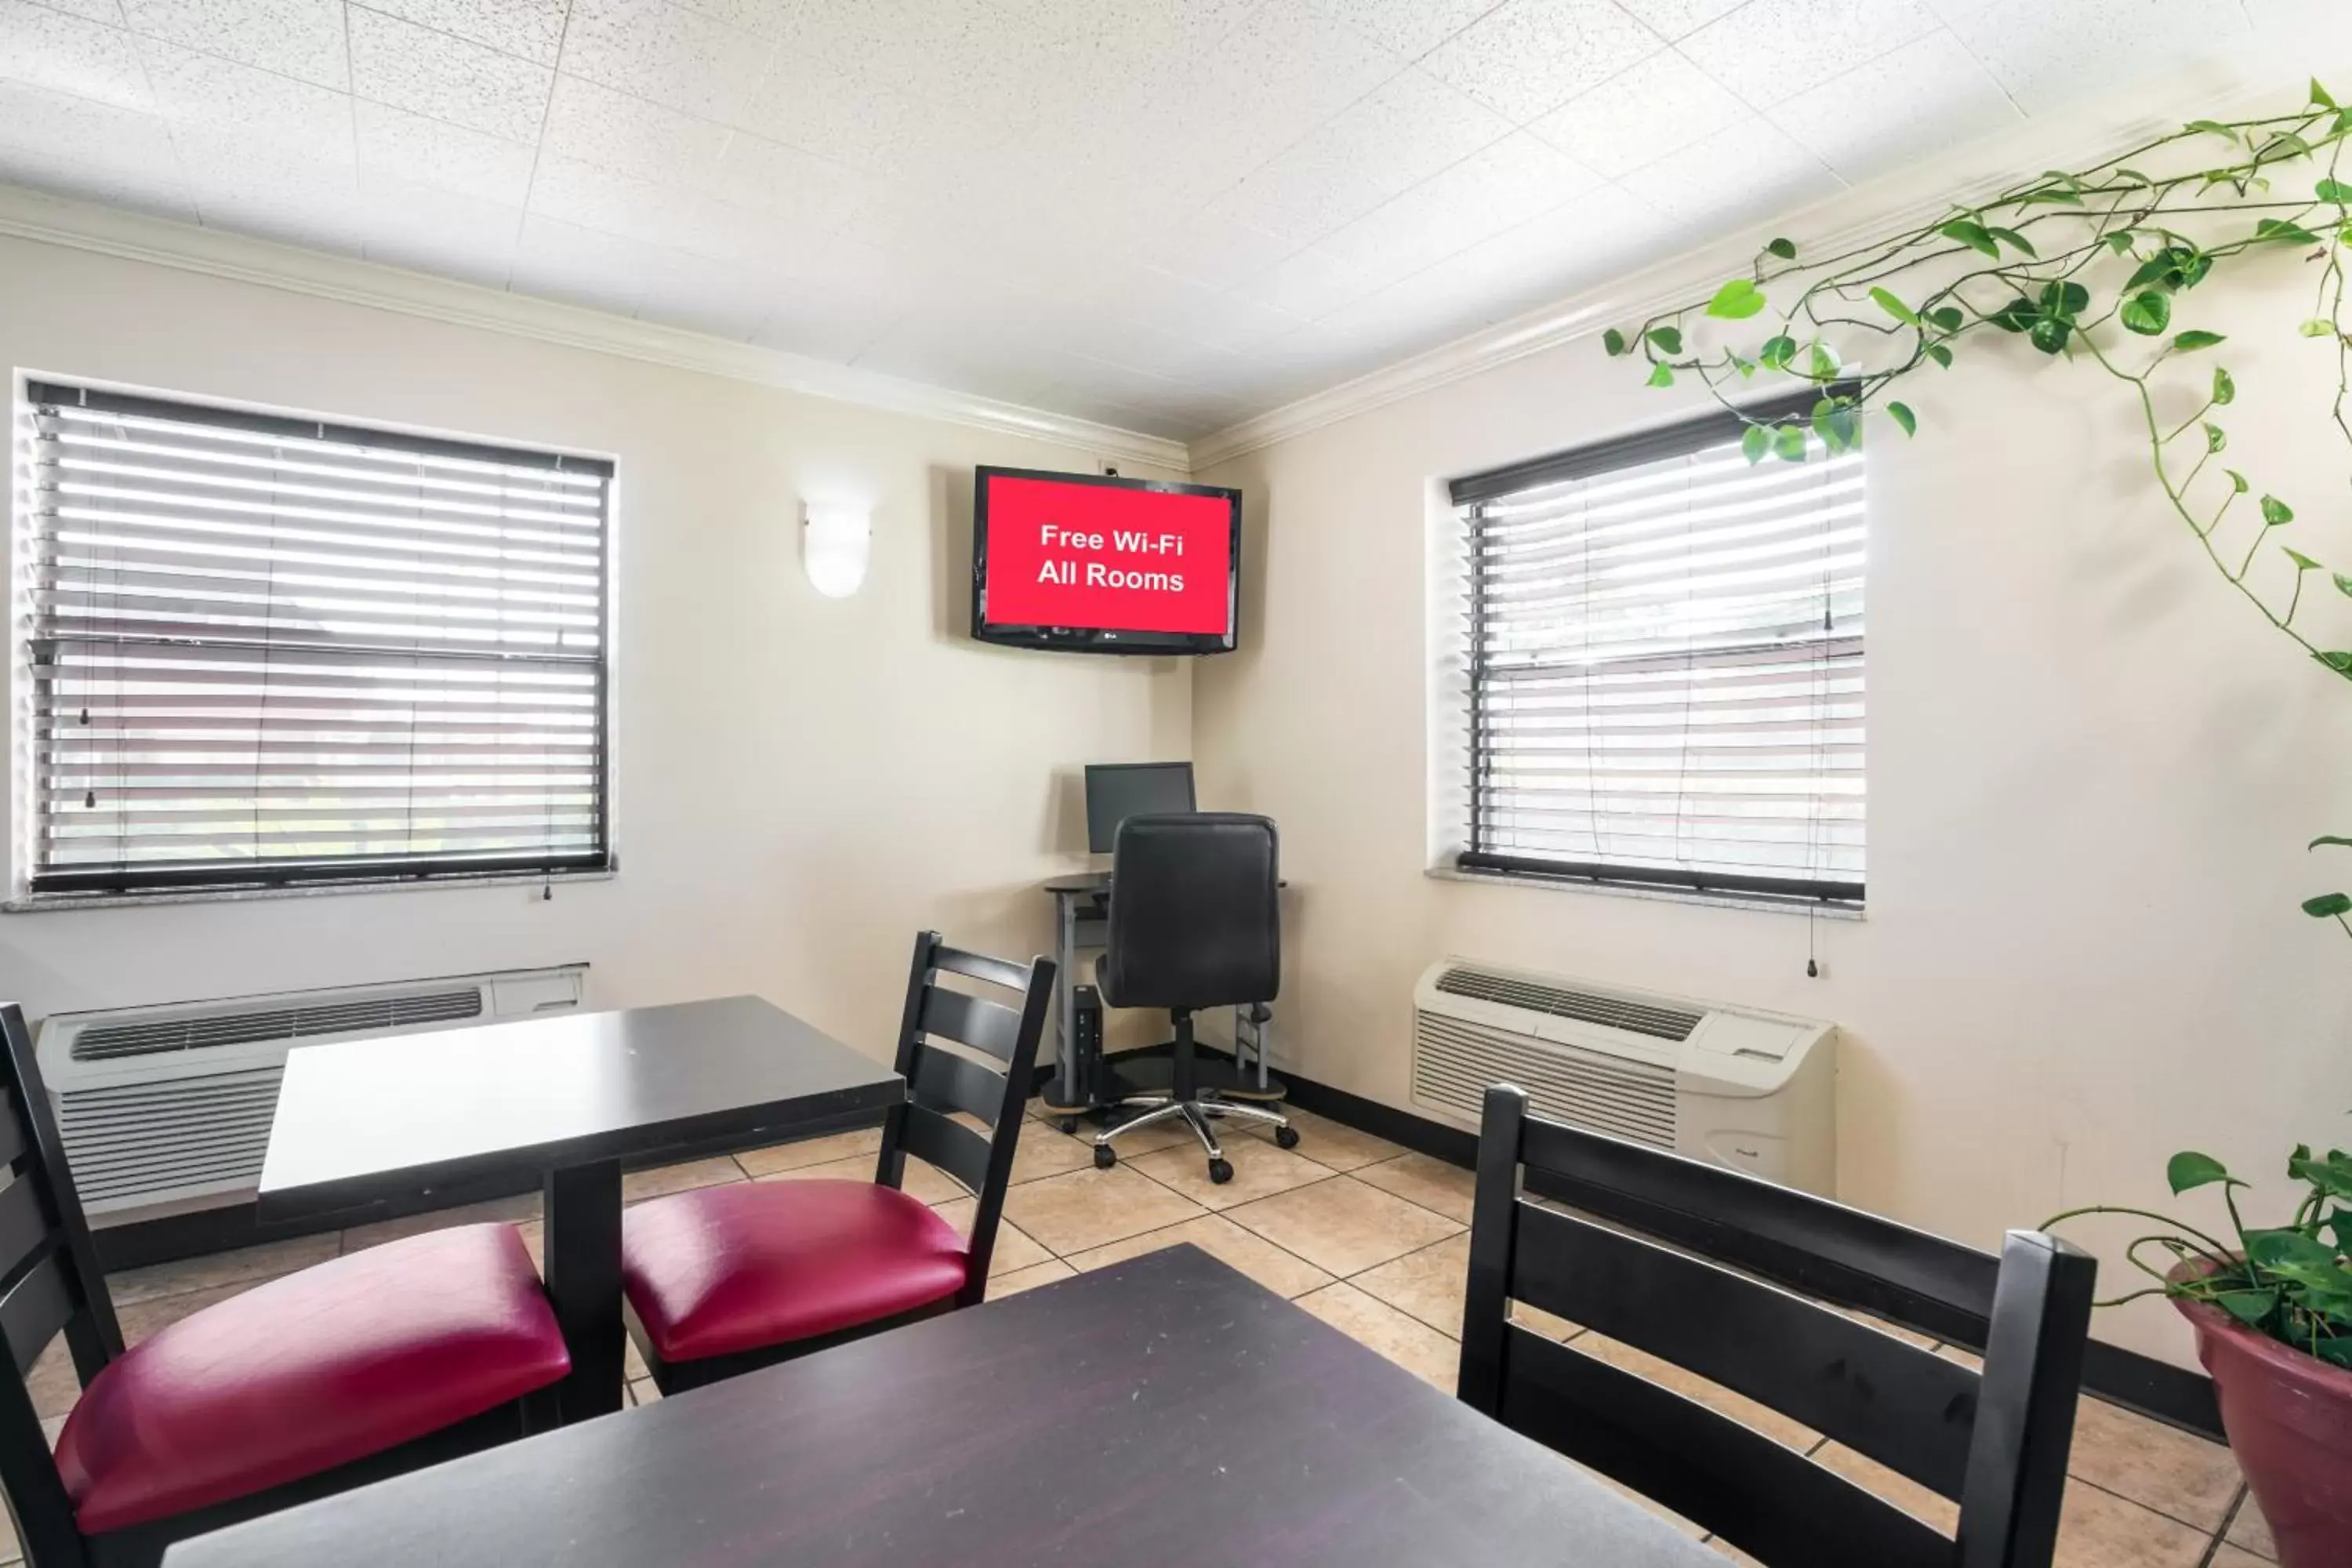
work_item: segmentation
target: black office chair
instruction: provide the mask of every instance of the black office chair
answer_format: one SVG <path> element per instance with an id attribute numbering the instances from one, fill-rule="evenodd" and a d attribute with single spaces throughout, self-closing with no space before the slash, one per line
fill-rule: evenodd
<path id="1" fill-rule="evenodd" d="M 2035 1232 L 2011 1232 L 1998 1257 L 1736 1172 L 1529 1115 L 1522 1090 L 1501 1084 L 1486 1090 L 1479 1146 L 1457 1394 L 1465 1403 L 1678 1512 L 1772 1568 L 2048 1568 L 2054 1550 L 2092 1304 L 2095 1260 L 2066 1242 Z M 1657 1356 L 1790 1416 L 1960 1505 L 1956 1541 L 1803 1455 L 1707 1406 L 1507 1319 L 1514 1300 Z M 1867 1310 L 1984 1351 L 1981 1372 L 1845 1316 L 1821 1301 Z M 1605 1224 L 1537 1205 L 1518 1191 L 1524 1180 Z"/>
<path id="2" fill-rule="evenodd" d="M 1105 952 L 1097 966 L 1097 987 L 1107 1005 L 1171 1010 L 1174 1032 L 1170 1092 L 1125 1096 L 1118 1103 L 1144 1112 L 1104 1131 L 1095 1140 L 1097 1165 L 1107 1169 L 1117 1161 L 1112 1140 L 1137 1129 L 1180 1116 L 1192 1128 L 1208 1154 L 1212 1182 L 1226 1183 L 1233 1173 L 1209 1122 L 1232 1116 L 1272 1125 L 1280 1147 L 1294 1148 L 1299 1138 L 1283 1113 L 1262 1105 L 1239 1103 L 1199 1089 L 1192 1017 L 1197 1009 L 1230 1005 L 1253 1008 L 1275 999 L 1279 983 L 1278 844 L 1275 825 L 1262 816 L 1221 812 L 1129 816 L 1120 826 L 1115 844 Z"/>

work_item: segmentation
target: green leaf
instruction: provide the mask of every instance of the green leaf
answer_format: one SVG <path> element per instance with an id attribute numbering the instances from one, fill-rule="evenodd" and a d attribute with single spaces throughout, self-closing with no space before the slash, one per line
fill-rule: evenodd
<path id="1" fill-rule="evenodd" d="M 2330 1151 L 2326 1158 L 2315 1157 L 2306 1146 L 2299 1146 L 2288 1162 L 2287 1174 L 2291 1179 L 2305 1183 L 2331 1197 L 2352 1200 L 2352 1156 L 2347 1156 L 2341 1151 Z"/>
<path id="2" fill-rule="evenodd" d="M 2138 334 L 2151 336 L 2161 334 L 2169 324 L 2171 303 L 2169 295 L 2156 289 L 2148 289 L 2130 297 L 2121 309 L 2120 319 L 2126 330 Z"/>
<path id="3" fill-rule="evenodd" d="M 1706 307 L 1706 314 L 1717 319 L 1745 320 L 1759 313 L 1767 307 L 1766 298 L 1755 281 L 1748 279 L 1732 279 L 1721 286 Z"/>
<path id="4" fill-rule="evenodd" d="M 2298 330 L 2300 334 L 2307 338 L 2318 338 L 2334 336 L 2337 330 L 2335 321 L 2326 318 L 2311 318 L 2300 323 Z"/>
<path id="5" fill-rule="evenodd" d="M 1679 356 L 1683 351 L 1683 337 L 1679 329 L 1668 326 L 1652 329 L 1645 335 L 1650 345 L 1668 356 Z"/>
<path id="6" fill-rule="evenodd" d="M 1612 357 L 1621 356 L 1629 351 L 1629 344 L 1623 333 L 1618 329 L 1611 328 L 1604 332 L 1602 341 L 1605 353 Z"/>
<path id="7" fill-rule="evenodd" d="M 2234 1182 L 2221 1163 L 2209 1155 L 2191 1151 L 2175 1153 L 2168 1163 L 2167 1178 L 2172 1193 L 2179 1195 L 2193 1189 L 2218 1182 Z"/>
<path id="8" fill-rule="evenodd" d="M 2072 324 L 2064 320 L 2045 318 L 2036 321 L 2030 331 L 2029 338 L 2035 347 L 2047 354 L 2055 355 L 2064 351 L 2072 331 Z"/>
<path id="9" fill-rule="evenodd" d="M 2234 380 L 2226 369 L 2217 367 L 2213 375 L 2211 396 L 2213 403 L 2218 405 L 2227 405 L 2234 401 L 2235 390 Z"/>
<path id="10" fill-rule="evenodd" d="M 2339 1367 L 2352 1368 L 2352 1335 L 2318 1339 L 2314 1346 L 2319 1359 Z"/>
<path id="11" fill-rule="evenodd" d="M 2060 186 L 2030 193 L 2018 199 L 2021 205 L 2083 205 L 2082 198 L 2074 191 Z"/>
<path id="12" fill-rule="evenodd" d="M 1948 237 L 1997 259 L 2000 255 L 1999 246 L 1989 230 L 1982 224 L 1963 218 L 1949 221 L 1940 226 L 1937 232 Z"/>
<path id="13" fill-rule="evenodd" d="M 2352 577 L 2341 573 L 2335 573 L 2331 574 L 2334 584 L 2339 591 L 2348 596 L 2352 596 Z M 2309 566 L 2316 566 L 2318 563 L 2309 563 Z M 2308 558 L 2298 558 L 2306 562 Z"/>
<path id="14" fill-rule="evenodd" d="M 1925 318 L 1937 328 L 1948 332 L 1957 332 L 1964 326 L 1966 318 L 1962 310 L 1958 307 L 1946 306 L 1924 312 Z"/>
<path id="15" fill-rule="evenodd" d="M 1742 453 L 1751 465 L 1759 463 L 1769 453 L 1772 443 L 1772 434 L 1770 428 L 1762 425 L 1749 425 L 1742 436 Z"/>
<path id="16" fill-rule="evenodd" d="M 2352 651 L 2332 650 L 2319 653 L 2315 656 L 2321 662 L 2340 674 L 2352 675 Z"/>
<path id="17" fill-rule="evenodd" d="M 2320 179 L 2315 187 L 2315 194 L 2319 200 L 2343 205 L 2352 204 L 2352 184 L 2332 178 Z"/>
<path id="18" fill-rule="evenodd" d="M 1997 226 L 1990 226 L 1985 230 L 1992 238 L 2008 244 L 2030 257 L 2038 258 L 2038 252 L 2028 238 L 2014 229 Z"/>
<path id="19" fill-rule="evenodd" d="M 1654 368 L 1652 373 L 1645 382 L 1647 385 L 1659 388 L 1671 387 L 1675 383 L 1675 376 L 1672 368 L 1664 363 L 1659 363 Z"/>
<path id="20" fill-rule="evenodd" d="M 1743 378 L 1752 378 L 1759 367 L 1756 362 L 1745 358 L 1735 353 L 1730 353 L 1727 356 L 1733 365 Z"/>
<path id="21" fill-rule="evenodd" d="M 2188 123 L 2184 129 L 2189 132 L 2199 132 L 2218 135 L 2232 142 L 2237 140 L 2236 132 L 2227 126 L 2209 119 L 2200 119 Z"/>
<path id="22" fill-rule="evenodd" d="M 1905 404 L 1899 401 L 1891 401 L 1885 406 L 1885 411 L 1904 431 L 1906 436 L 1916 436 L 1916 421 L 1914 412 Z"/>
<path id="23" fill-rule="evenodd" d="M 1925 353 L 1944 368 L 1949 368 L 1953 362 L 1953 355 L 1949 348 L 1940 343 L 1932 343 L 1925 346 Z"/>
<path id="24" fill-rule="evenodd" d="M 2105 243 L 2113 253 L 2119 255 L 2129 252 L 2135 237 L 2128 229 L 2113 233 L 2107 236 Z"/>
<path id="25" fill-rule="evenodd" d="M 2044 285 L 2040 297 L 2041 310 L 2045 316 L 2071 320 L 2088 305 L 2090 298 L 2087 289 L 2078 283 L 2053 280 Z"/>
<path id="26" fill-rule="evenodd" d="M 2319 568 L 2320 563 L 2292 547 L 2283 546 L 2283 552 L 2296 567 L 2299 574 Z M 2344 585 L 2339 574 L 2339 587 Z"/>
<path id="27" fill-rule="evenodd" d="M 2260 504 L 2262 514 L 2267 526 L 2278 526 L 2293 521 L 2294 515 L 2292 508 L 2273 496 L 2266 495 L 2262 498 Z"/>
<path id="28" fill-rule="evenodd" d="M 2338 106 L 2336 100 L 2315 77 L 2311 79 L 2309 86 L 2310 97 L 2308 101 L 2314 106 L 2334 111 Z"/>
<path id="29" fill-rule="evenodd" d="M 1769 241 L 1765 248 L 1769 254 L 1784 260 L 1795 260 L 1798 253 L 1794 243 L 1784 237 L 1776 237 Z"/>
<path id="30" fill-rule="evenodd" d="M 2300 225 L 2287 220 L 2265 218 L 2257 223 L 2253 237 L 2256 241 L 2297 245 L 2318 244 L 2320 237 Z"/>
<path id="31" fill-rule="evenodd" d="M 2343 1272 L 2333 1248 L 2294 1228 L 2252 1230 L 2245 1233 L 2247 1258 L 2257 1269 L 2341 1289 Z"/>
<path id="32" fill-rule="evenodd" d="M 2217 454 L 2225 449 L 2227 443 L 2226 432 L 2208 421 L 2202 426 L 2207 441 L 2209 454 Z"/>
<path id="33" fill-rule="evenodd" d="M 1768 340 L 1759 353 L 1759 362 L 1769 368 L 1786 369 L 1797 352 L 1797 343 L 1791 336 L 1781 334 Z"/>
<path id="34" fill-rule="evenodd" d="M 2352 847 L 2352 837 L 2336 836 L 2331 835 L 2316 837 L 2306 846 L 2307 849 L 2313 849 L 2323 847 Z"/>
<path id="35" fill-rule="evenodd" d="M 2274 1291 L 2262 1289 L 2249 1289 L 2221 1292 L 2214 1298 L 2217 1303 L 2241 1321 L 2252 1326 L 2258 1326 L 2276 1310 L 2279 1301 Z"/>
<path id="36" fill-rule="evenodd" d="M 2241 495 L 2248 493 L 2251 488 L 2250 483 L 2243 474 L 2234 469 L 2224 469 L 2225 473 L 2232 482 L 2233 493 Z"/>
<path id="37" fill-rule="evenodd" d="M 2305 900 L 2300 905 L 2304 912 L 2312 917 L 2324 919 L 2339 917 L 2352 911 L 2352 896 L 2340 892 L 2318 896 Z M 2352 655 L 2346 655 L 2347 659 L 2352 659 Z"/>
<path id="38" fill-rule="evenodd" d="M 1817 341 L 1811 346 L 1809 377 L 1816 382 L 1826 383 L 1836 380 L 1843 373 L 1843 366 L 1834 350 L 1825 343 Z"/>
<path id="39" fill-rule="evenodd" d="M 1883 310 L 1901 324 L 1916 328 L 1924 325 L 1921 317 L 1890 291 L 1882 287 L 1874 287 L 1870 289 L 1870 298 Z"/>
<path id="40" fill-rule="evenodd" d="M 2011 333 L 2022 333 L 2030 331 L 2041 314 L 2032 301 L 2021 295 L 1987 318 L 1993 324 Z"/>
<path id="41" fill-rule="evenodd" d="M 1780 427 L 1774 439 L 1774 453 L 1784 460 L 1801 463 L 1806 459 L 1808 447 L 1806 428 L 1802 426 L 1791 424 Z"/>

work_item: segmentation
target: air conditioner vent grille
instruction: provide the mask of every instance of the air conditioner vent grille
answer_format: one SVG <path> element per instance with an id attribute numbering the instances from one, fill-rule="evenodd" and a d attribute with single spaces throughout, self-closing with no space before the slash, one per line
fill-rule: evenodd
<path id="1" fill-rule="evenodd" d="M 167 1097 L 147 1085 L 106 1086 L 70 1090 L 60 1096 L 59 1127 L 77 1186 L 87 1208 L 99 1213 L 209 1186 L 248 1188 L 257 1184 L 265 1157 L 283 1068 L 271 1067 L 180 1082 Z"/>
<path id="2" fill-rule="evenodd" d="M 274 1040 L 287 1040 L 461 1021 L 482 1015 L 481 987 L 468 986 L 462 989 L 415 993 L 307 1006 L 269 1008 L 238 1013 L 102 1026 L 85 1030 L 72 1042 L 71 1056 L 77 1061 L 110 1059 Z"/>
<path id="3" fill-rule="evenodd" d="M 1466 967 L 1446 969 L 1434 984 L 1438 991 L 1585 1022 L 1679 1043 L 1686 1041 L 1703 1020 L 1703 1014 L 1640 1003 L 1619 997 L 1558 987 Z"/>
<path id="4" fill-rule="evenodd" d="M 1676 1076 L 1671 1067 L 1616 1058 L 1451 1017 L 1419 1011 L 1416 1016 L 1413 1093 L 1418 1100 L 1475 1121 L 1481 1113 L 1485 1089 L 1498 1082 L 1514 1082 L 1526 1090 L 1536 1111 L 1588 1129 L 1669 1150 L 1677 1146 Z"/>

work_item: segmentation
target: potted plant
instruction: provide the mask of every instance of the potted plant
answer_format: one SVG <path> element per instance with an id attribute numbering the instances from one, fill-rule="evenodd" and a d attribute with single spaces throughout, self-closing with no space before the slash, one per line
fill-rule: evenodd
<path id="1" fill-rule="evenodd" d="M 2235 1239 L 2231 1243 L 2149 1211 L 2095 1205 L 2053 1216 L 2044 1228 L 2086 1214 L 2121 1214 L 2157 1221 L 2168 1229 L 2135 1239 L 2125 1256 L 2156 1282 L 2116 1301 L 2163 1294 L 2189 1319 L 2196 1332 L 2200 1360 L 2212 1377 L 2227 1436 L 2276 1540 L 2283 1568 L 2341 1568 L 2352 1559 L 2352 1154 L 2332 1149 L 2323 1158 L 2298 1145 L 2288 1162 L 2288 1175 L 2306 1187 L 2287 1225 L 2249 1230 L 2240 1216 L 2234 1190 L 2245 1185 L 2209 1154 L 2183 1151 L 2169 1161 L 2167 1176 L 2174 1194 L 2219 1185 Z M 2141 1255 L 2149 1247 L 2166 1254 L 2162 1266 Z"/>

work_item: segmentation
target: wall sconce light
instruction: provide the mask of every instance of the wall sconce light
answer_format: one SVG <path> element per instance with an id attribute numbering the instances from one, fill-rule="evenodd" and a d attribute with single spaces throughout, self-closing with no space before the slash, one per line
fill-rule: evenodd
<path id="1" fill-rule="evenodd" d="M 870 551 L 871 529 L 870 511 L 859 502 L 803 501 L 803 557 L 804 570 L 813 586 L 824 596 L 841 599 L 856 593 L 865 580 Z"/>

